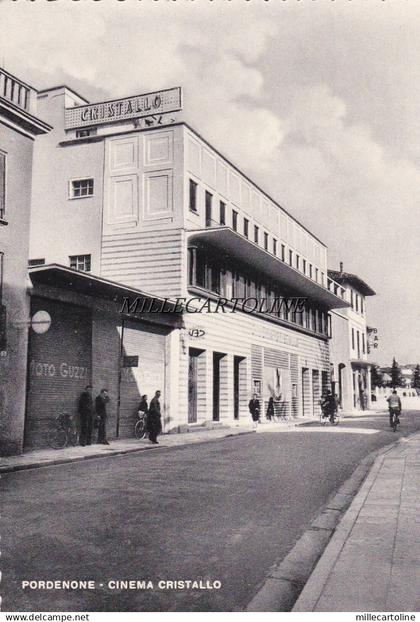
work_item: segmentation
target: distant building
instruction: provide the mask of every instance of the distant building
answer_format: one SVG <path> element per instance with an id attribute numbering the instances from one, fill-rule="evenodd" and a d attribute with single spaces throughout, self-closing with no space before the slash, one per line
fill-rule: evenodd
<path id="1" fill-rule="evenodd" d="M 331 369 L 333 390 L 339 396 L 340 402 L 344 411 L 359 410 L 370 406 L 371 394 L 371 381 L 370 364 L 368 360 L 368 343 L 366 313 L 366 297 L 375 295 L 373 289 L 369 286 L 358 276 L 343 271 L 343 264 L 340 264 L 340 271 L 328 271 L 329 276 L 345 288 L 345 298 L 350 304 L 349 308 L 332 310 L 331 315 Z"/>
<path id="2" fill-rule="evenodd" d="M 51 126 L 37 117 L 37 93 L 33 88 L 4 70 L 0 68 L 0 449 L 2 454 L 18 453 L 22 448 L 24 423 L 28 327 L 29 321 L 29 298 L 27 290 L 29 283 L 27 272 L 29 249 L 30 202 L 31 196 L 32 166 L 34 139 L 50 130 Z"/>

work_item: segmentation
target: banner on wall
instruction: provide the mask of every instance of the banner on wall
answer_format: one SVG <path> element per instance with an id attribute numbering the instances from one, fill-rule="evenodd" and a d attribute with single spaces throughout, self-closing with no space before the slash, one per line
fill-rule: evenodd
<path id="1" fill-rule="evenodd" d="M 289 369 L 282 368 L 264 367 L 264 400 L 268 401 L 270 397 L 274 397 L 274 401 L 289 402 L 291 401 L 291 377 Z"/>

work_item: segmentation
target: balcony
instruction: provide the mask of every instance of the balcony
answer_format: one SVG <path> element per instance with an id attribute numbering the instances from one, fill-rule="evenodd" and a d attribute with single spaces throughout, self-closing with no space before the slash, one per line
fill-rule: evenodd
<path id="1" fill-rule="evenodd" d="M 249 266 L 268 278 L 283 284 L 299 294 L 321 304 L 329 309 L 349 307 L 349 303 L 344 299 L 345 289 L 329 277 L 326 286 L 310 278 L 253 242 L 226 226 L 219 226 L 189 232 L 189 245 L 194 246 L 195 244 L 209 246 L 233 260 Z"/>
<path id="2" fill-rule="evenodd" d="M 6 99 L 23 110 L 24 110 L 34 115 L 36 102 L 36 91 L 31 87 L 16 78 L 4 70 L 0 68 L 0 96 Z"/>

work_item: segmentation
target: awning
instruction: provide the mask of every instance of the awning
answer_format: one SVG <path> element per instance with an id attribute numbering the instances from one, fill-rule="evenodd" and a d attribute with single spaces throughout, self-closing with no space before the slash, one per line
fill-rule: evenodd
<path id="1" fill-rule="evenodd" d="M 123 310 L 124 299 L 128 299 L 128 308 L 125 304 L 125 309 L 131 308 L 132 312 L 121 314 L 138 319 L 143 319 L 147 316 L 154 316 L 155 320 L 161 319 L 166 324 L 170 324 L 177 328 L 182 326 L 182 314 L 179 310 L 175 310 L 176 302 L 171 300 L 156 296 L 133 287 L 128 286 L 85 272 L 57 264 L 29 267 L 29 275 L 33 285 L 41 285 L 64 289 L 77 293 L 118 303 Z M 164 302 L 164 313 L 157 312 Z M 141 312 L 143 300 L 145 300 L 144 313 Z M 136 298 L 141 301 L 135 308 Z M 147 309 L 154 309 L 148 313 Z M 137 307 L 137 312 L 133 311 Z"/>
<path id="2" fill-rule="evenodd" d="M 361 359 L 350 359 L 351 366 L 357 369 L 358 368 L 367 368 L 371 367 L 371 363 L 365 360 Z"/>
<path id="3" fill-rule="evenodd" d="M 323 286 L 317 283 L 297 270 L 228 227 L 220 227 L 189 231 L 188 241 L 191 246 L 197 243 L 208 245 L 223 252 L 224 256 L 229 256 L 249 266 L 271 279 L 292 289 L 296 294 L 307 298 L 323 305 L 330 309 L 349 307 L 349 303 Z"/>

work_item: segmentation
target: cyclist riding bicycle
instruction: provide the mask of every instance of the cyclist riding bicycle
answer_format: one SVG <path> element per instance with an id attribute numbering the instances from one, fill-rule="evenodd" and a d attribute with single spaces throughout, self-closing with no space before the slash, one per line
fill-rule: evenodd
<path id="1" fill-rule="evenodd" d="M 320 402 L 322 413 L 323 418 L 327 418 L 327 416 L 330 420 L 333 420 L 337 411 L 337 401 L 335 397 L 329 389 L 326 394 L 321 400 Z"/>
<path id="2" fill-rule="evenodd" d="M 397 423 L 400 424 L 399 417 L 402 407 L 400 398 L 397 394 L 397 392 L 394 388 L 391 395 L 387 399 L 389 411 L 390 419 L 390 426 L 393 427 L 393 416 L 395 412 L 397 419 Z"/>

